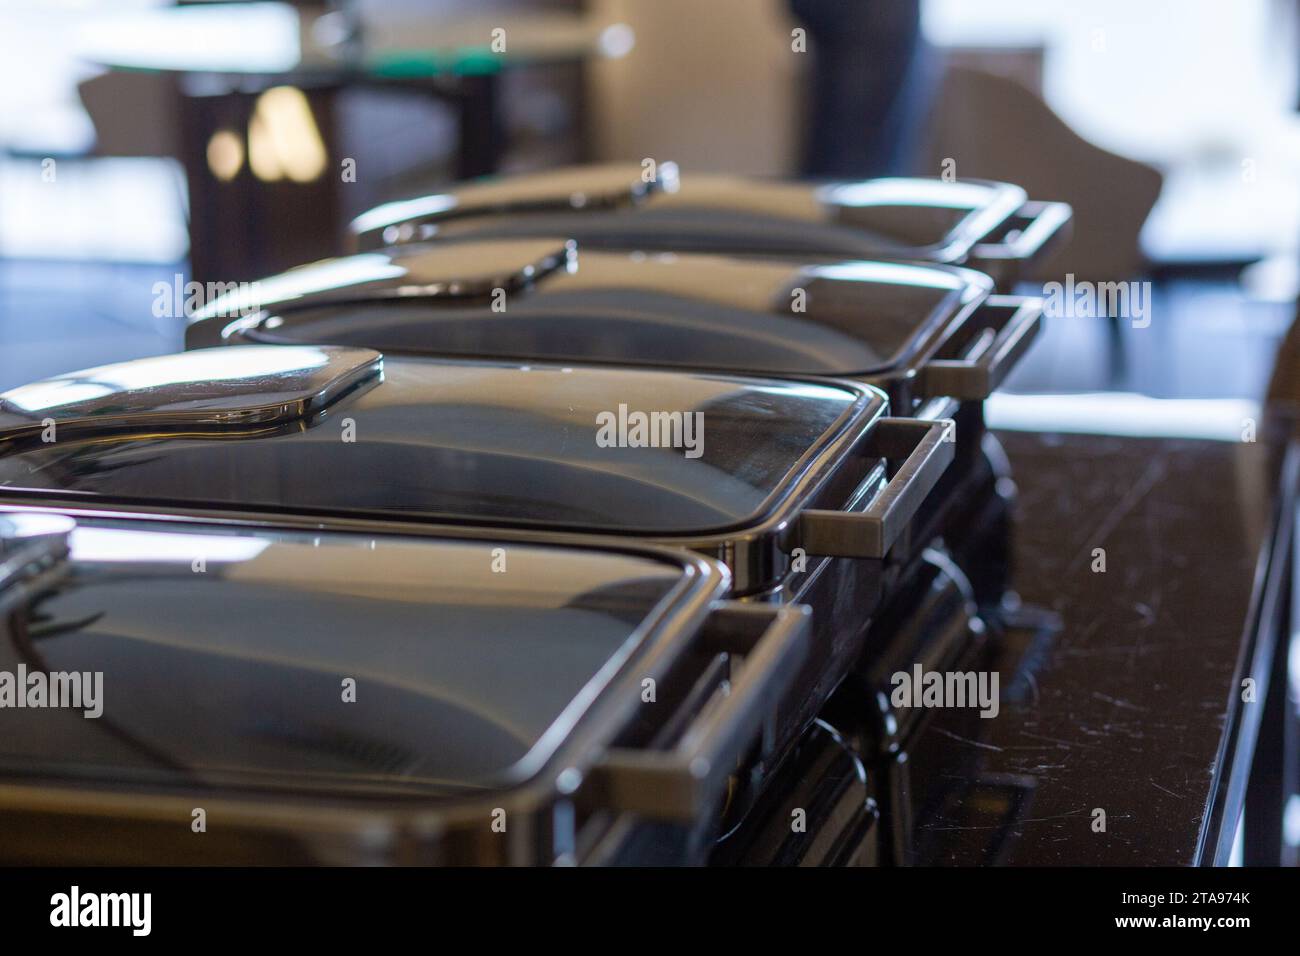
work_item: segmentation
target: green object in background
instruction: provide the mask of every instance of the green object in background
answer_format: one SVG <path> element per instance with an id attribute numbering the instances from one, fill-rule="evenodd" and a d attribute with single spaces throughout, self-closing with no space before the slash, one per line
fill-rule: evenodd
<path id="1" fill-rule="evenodd" d="M 450 53 L 439 53 L 424 51 L 396 51 L 374 57 L 367 63 L 366 72 L 377 77 L 405 78 L 435 75 L 489 75 L 500 71 L 505 58 L 492 52 L 486 44 L 482 46 L 460 48 Z"/>

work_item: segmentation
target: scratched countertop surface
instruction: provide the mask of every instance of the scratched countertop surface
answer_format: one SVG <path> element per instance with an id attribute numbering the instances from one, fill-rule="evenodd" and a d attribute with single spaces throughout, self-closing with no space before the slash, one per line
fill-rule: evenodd
<path id="1" fill-rule="evenodd" d="M 1290 310 L 1266 314 L 1229 296 L 1214 297 L 1212 304 L 1237 308 L 1243 321 L 1228 324 L 1221 309 L 1207 308 L 1215 288 L 1195 285 L 1158 290 L 1164 321 L 1145 331 L 1124 329 L 1107 362 L 1101 328 L 1061 327 L 1049 330 L 1013 383 L 1021 391 L 1035 394 L 1011 396 L 1012 416 L 1026 419 L 1012 431 L 990 413 L 1017 489 L 1011 522 L 1009 587 L 1020 598 L 1006 633 L 992 640 L 981 666 L 1000 672 L 1002 708 L 995 719 L 939 712 L 926 730 L 931 752 L 914 761 L 938 782 L 903 857 L 912 864 L 1185 865 L 1197 862 L 1200 834 L 1220 773 L 1220 748 L 1235 694 L 1240 699 L 1237 667 L 1247 635 L 1261 553 L 1268 550 L 1279 460 L 1263 440 L 1242 441 L 1241 417 L 1262 395 Z M 1061 384 L 1091 395 L 1068 431 L 1052 431 Z M 1141 420 L 1145 401 L 1183 402 L 1184 429 L 1166 427 L 1171 417 L 1158 408 L 1145 435 Z M 1106 410 L 1098 429 L 1087 428 L 1090 400 Z M 1105 396 L 1135 396 L 1133 416 Z M 1105 571 L 1099 571 L 1095 549 L 1104 549 Z M 1031 429 L 1025 422 L 1038 418 L 1048 427 Z"/>
<path id="2" fill-rule="evenodd" d="M 949 772 L 977 785 L 954 789 L 947 803 L 921 825 L 916 862 L 953 863 L 1186 865 L 1195 862 L 1200 828 L 1207 811 L 1271 504 L 1267 487 L 1268 454 L 1262 445 L 1219 441 L 1001 432 L 1020 492 L 1012 524 L 1012 587 L 1023 603 L 991 666 L 1001 674 L 1003 702 L 997 718 L 956 726 L 940 719 L 928 730 L 946 740 Z M 1105 549 L 1105 572 L 1097 571 L 1096 548 Z M 1099 809 L 1105 812 L 1105 832 L 1095 830 Z"/>

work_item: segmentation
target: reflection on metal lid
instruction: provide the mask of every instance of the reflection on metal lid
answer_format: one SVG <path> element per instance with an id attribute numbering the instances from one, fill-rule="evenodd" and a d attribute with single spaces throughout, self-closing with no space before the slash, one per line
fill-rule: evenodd
<path id="1" fill-rule="evenodd" d="M 963 301 L 969 301 L 992 290 L 992 281 L 982 274 L 970 270 L 938 267 L 929 265 L 868 261 L 850 261 L 808 267 L 809 275 L 838 281 L 893 284 L 959 291 L 963 291 Z"/>
<path id="2" fill-rule="evenodd" d="M 350 228 L 357 232 L 369 231 L 394 222 L 438 216 L 448 212 L 457 206 L 453 196 L 445 194 L 436 194 L 427 196 L 383 204 L 358 216 L 352 221 Z"/>
<path id="3" fill-rule="evenodd" d="M 892 205 L 958 207 L 978 208 L 989 201 L 994 192 L 989 186 L 978 183 L 919 178 L 884 178 L 833 184 L 820 188 L 818 198 L 829 204 L 852 207 L 879 205 Z"/>
<path id="4" fill-rule="evenodd" d="M 222 316 L 247 316 L 272 303 L 290 301 L 326 288 L 360 286 L 402 276 L 404 270 L 387 255 L 371 253 L 321 261 L 292 269 L 270 278 L 259 280 L 213 300 L 205 307 L 195 312 L 192 321 L 211 315 Z"/>
<path id="5" fill-rule="evenodd" d="M 61 561 L 68 553 L 70 536 L 75 528 L 75 522 L 65 516 L 35 513 L 0 514 L 0 591 L 6 590 L 9 586 L 38 574 Z"/>
<path id="6" fill-rule="evenodd" d="M 75 435 L 90 431 L 220 427 L 289 423 L 317 413 L 345 392 L 382 374 L 382 356 L 373 350 L 338 347 L 280 347 L 249 347 L 202 350 L 99 367 L 41 381 L 0 394 L 0 439 L 27 437 L 54 428 L 50 441 L 59 439 L 58 429 L 73 428 Z"/>
<path id="7" fill-rule="evenodd" d="M 433 222 L 473 215 L 539 211 L 570 211 L 613 208 L 635 204 L 654 192 L 675 192 L 679 183 L 676 163 L 665 162 L 657 165 L 650 176 L 640 163 L 617 163 L 600 166 L 573 167 L 516 177 L 504 177 L 466 184 L 453 192 L 384 204 L 357 217 L 349 227 L 356 233 L 368 233 L 399 223 Z M 392 241 L 407 241 L 420 236 L 413 233 L 392 236 Z"/>
<path id="8" fill-rule="evenodd" d="M 33 512 L 0 513 L 0 560 L 37 542 L 55 543 L 60 550 L 66 551 L 66 541 L 76 526 L 72 518 L 63 515 Z"/>
<path id="9" fill-rule="evenodd" d="M 32 645 L 50 670 L 102 673 L 106 694 L 100 719 L 55 720 L 32 710 L 8 712 L 0 744 L 0 774 L 90 777 L 119 784 L 209 785 L 341 794 L 445 796 L 471 793 L 537 772 L 616 673 L 661 629 L 680 627 L 687 594 L 708 595 L 721 584 L 652 554 L 510 543 L 508 575 L 492 570 L 493 540 L 381 539 L 374 548 L 358 549 L 349 536 L 282 531 L 203 531 L 88 519 L 77 528 L 60 587 L 27 595 L 14 611 L 15 630 L 0 633 L 0 668 L 12 670 Z M 205 573 L 195 573 L 190 556 L 206 558 Z M 342 697 L 349 678 L 356 698 Z M 234 627 L 229 608 L 242 609 Z"/>
<path id="10" fill-rule="evenodd" d="M 263 425 L 235 430 L 220 416 L 210 428 L 178 427 L 165 433 L 141 425 L 156 420 L 145 413 L 119 415 L 112 428 L 91 440 L 65 440 L 62 423 L 55 443 L 40 442 L 39 412 L 22 420 L 37 423 L 36 437 L 12 443 L 0 436 L 0 488 L 35 491 L 208 508 L 243 507 L 415 521 L 448 520 L 657 534 L 691 533 L 760 521 L 789 500 L 796 487 L 841 453 L 840 440 L 877 419 L 887 403 L 882 392 L 853 384 L 588 367 L 520 366 L 386 357 L 383 382 L 348 395 L 335 417 L 312 416 L 309 427 Z M 288 351 L 282 346 L 239 346 L 214 350 L 221 354 Z"/>
<path id="11" fill-rule="evenodd" d="M 250 561 L 262 553 L 272 542 L 270 538 L 247 535 L 152 532 L 147 534 L 103 527 L 78 528 L 72 539 L 72 555 L 76 561 L 103 563 L 133 562 L 150 563 L 176 563 L 192 565 L 197 561 L 216 563 Z"/>
<path id="12" fill-rule="evenodd" d="M 559 238 L 490 242 L 430 244 L 401 247 L 391 252 L 371 253 L 319 261 L 252 284 L 250 288 L 221 297 L 193 315 L 191 321 L 230 316 L 239 327 L 270 326 L 278 317 L 265 314 L 273 309 L 304 308 L 322 304 L 407 298 L 438 299 L 488 298 L 501 289 L 510 293 L 560 269 L 571 271 L 576 265 L 576 243 Z"/>

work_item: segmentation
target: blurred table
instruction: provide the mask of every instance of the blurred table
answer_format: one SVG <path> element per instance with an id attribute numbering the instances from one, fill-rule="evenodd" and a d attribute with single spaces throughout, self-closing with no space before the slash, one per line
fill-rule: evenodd
<path id="1" fill-rule="evenodd" d="M 500 78 L 508 70 L 558 64 L 580 64 L 596 56 L 621 55 L 632 43 L 625 28 L 601 26 L 582 16 L 556 13 L 522 14 L 512 10 L 450 21 L 357 26 L 340 10 L 296 8 L 284 3 L 218 3 L 121 14 L 91 22 L 80 39 L 79 54 L 117 74 L 158 74 L 174 85 L 177 115 L 156 120 L 180 125 L 178 151 L 189 185 L 192 276 L 198 281 L 246 281 L 338 252 L 342 234 L 340 188 L 346 180 L 338 147 L 335 99 L 341 90 L 361 87 L 414 89 L 453 106 L 459 132 L 454 175 L 463 179 L 495 172 L 502 154 Z"/>

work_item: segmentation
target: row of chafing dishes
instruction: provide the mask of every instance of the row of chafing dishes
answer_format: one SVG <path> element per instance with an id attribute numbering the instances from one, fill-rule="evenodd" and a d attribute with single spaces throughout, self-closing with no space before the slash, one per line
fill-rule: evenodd
<path id="1" fill-rule="evenodd" d="M 359 254 L 307 265 L 216 301 L 191 318 L 185 353 L 96 368 L 26 385 L 0 396 L 0 590 L 6 670 L 103 673 L 103 713 L 10 707 L 0 711 L 0 808 L 8 862 L 791 863 L 904 862 L 916 802 L 903 759 L 919 734 L 915 715 L 889 709 L 889 672 L 962 659 L 982 638 L 978 605 L 997 603 L 997 549 L 979 536 L 1000 468 L 982 424 L 982 401 L 1030 345 L 1041 319 L 1038 300 L 999 294 L 1066 232 L 1070 210 L 1002 184 L 911 179 L 813 185 L 685 176 L 663 163 L 648 182 L 640 167 L 591 167 L 491 181 L 377 209 L 355 221 Z M 598 420 L 619 409 L 702 415 L 702 451 L 598 442 Z"/>

